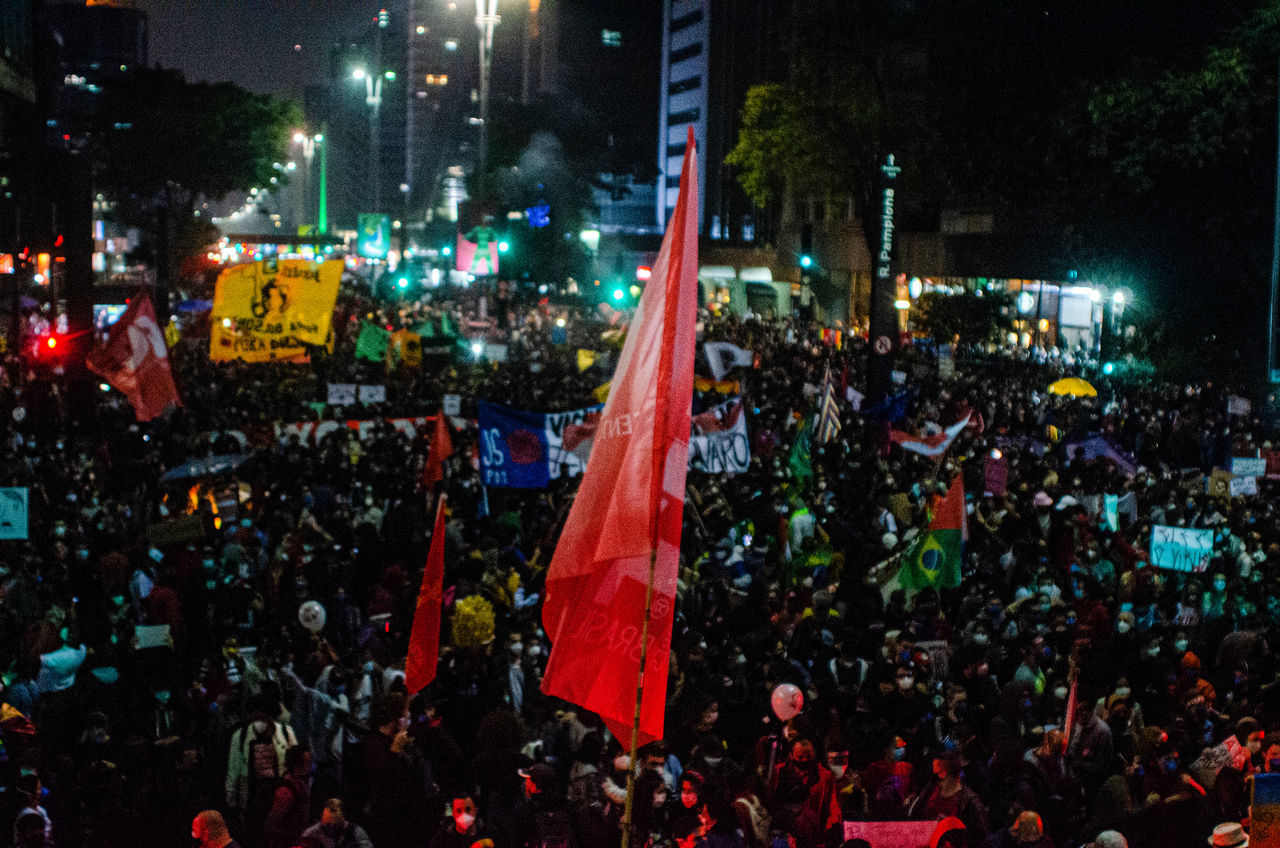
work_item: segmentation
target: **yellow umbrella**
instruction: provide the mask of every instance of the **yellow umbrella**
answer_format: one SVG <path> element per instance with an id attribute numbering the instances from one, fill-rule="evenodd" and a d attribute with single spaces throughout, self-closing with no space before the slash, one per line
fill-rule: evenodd
<path id="1" fill-rule="evenodd" d="M 1071 377 L 1058 380 L 1047 387 L 1050 393 L 1075 397 L 1084 396 L 1097 397 L 1097 390 L 1088 382 L 1078 377 Z"/>

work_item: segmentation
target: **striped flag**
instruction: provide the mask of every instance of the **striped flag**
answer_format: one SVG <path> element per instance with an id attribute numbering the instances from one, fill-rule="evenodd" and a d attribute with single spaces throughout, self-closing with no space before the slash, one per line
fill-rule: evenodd
<path id="1" fill-rule="evenodd" d="M 831 378 L 830 367 L 828 364 L 820 392 L 815 427 L 815 437 L 818 444 L 826 444 L 837 438 L 841 427 L 834 386 Z"/>

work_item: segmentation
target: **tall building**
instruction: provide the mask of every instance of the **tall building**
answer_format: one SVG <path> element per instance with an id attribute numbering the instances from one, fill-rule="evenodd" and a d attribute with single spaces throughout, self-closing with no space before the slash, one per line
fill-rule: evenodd
<path id="1" fill-rule="evenodd" d="M 689 127 L 693 128 L 698 147 L 700 213 L 698 231 L 714 239 L 753 241 L 757 214 L 722 161 L 735 144 L 739 123 L 738 114 L 749 88 L 756 83 L 786 80 L 788 68 L 787 38 L 790 31 L 790 3 L 779 0 L 664 0 L 658 120 L 658 163 L 660 174 L 656 195 L 656 216 L 661 226 L 669 217 L 678 197 L 680 173 Z"/>
<path id="2" fill-rule="evenodd" d="M 0 2 L 0 266 L 0 274 L 14 274 L 14 258 L 24 245 L 23 221 L 31 219 L 23 211 L 30 211 L 30 196 L 38 181 L 33 155 L 38 145 L 38 122 L 36 117 L 37 89 L 33 34 L 34 9 L 31 0 L 17 0 L 17 2 Z"/>
<path id="3" fill-rule="evenodd" d="M 57 77 L 53 82 L 53 125 L 58 134 L 77 139 L 87 132 L 98 107 L 98 99 L 104 85 L 133 69 L 145 67 L 148 60 L 148 22 L 146 14 L 128 0 L 84 0 L 84 2 L 60 2 L 47 4 L 45 17 L 57 40 Z"/>

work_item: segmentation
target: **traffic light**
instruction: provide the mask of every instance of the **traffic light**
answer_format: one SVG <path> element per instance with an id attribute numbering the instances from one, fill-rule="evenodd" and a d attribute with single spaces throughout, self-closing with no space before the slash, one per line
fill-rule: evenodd
<path id="1" fill-rule="evenodd" d="M 509 241 L 503 240 L 498 242 L 498 249 L 499 253 L 507 253 L 510 247 Z"/>
<path id="2" fill-rule="evenodd" d="M 409 281 L 407 277 L 402 276 L 397 279 L 397 285 L 401 290 L 407 289 L 409 285 Z"/>
<path id="3" fill-rule="evenodd" d="M 811 268 L 813 264 L 813 260 L 811 256 L 807 254 L 800 256 L 799 261 L 800 266 L 806 269 Z"/>

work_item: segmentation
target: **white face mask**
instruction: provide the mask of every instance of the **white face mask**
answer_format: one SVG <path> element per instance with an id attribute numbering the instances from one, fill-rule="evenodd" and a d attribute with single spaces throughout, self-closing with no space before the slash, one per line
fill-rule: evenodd
<path id="1" fill-rule="evenodd" d="M 1054 695 L 1059 699 L 1064 699 L 1068 696 L 1069 691 L 1067 687 L 1057 687 L 1054 691 Z"/>
<path id="2" fill-rule="evenodd" d="M 914 685 L 914 677 L 910 676 L 906 676 L 898 679 L 899 688 L 905 691 L 912 689 Z"/>
<path id="3" fill-rule="evenodd" d="M 462 813 L 455 816 L 456 825 L 460 832 L 464 832 L 470 829 L 476 818 L 473 814 Z"/>
<path id="4" fill-rule="evenodd" d="M 1174 644 L 1176 650 L 1181 652 L 1186 651 L 1189 643 L 1188 640 L 1183 639 L 1181 640 L 1176 640 Z"/>
<path id="5" fill-rule="evenodd" d="M 1126 621 L 1122 621 L 1117 624 L 1117 632 L 1122 635 L 1128 633 L 1131 628 L 1131 624 Z"/>
<path id="6" fill-rule="evenodd" d="M 830 764 L 829 769 L 837 780 L 838 779 L 842 778 L 848 766 L 844 764 Z"/>
<path id="7" fill-rule="evenodd" d="M 266 734 L 270 728 L 270 722 L 260 720 L 254 722 L 252 727 L 255 733 L 260 736 Z"/>

